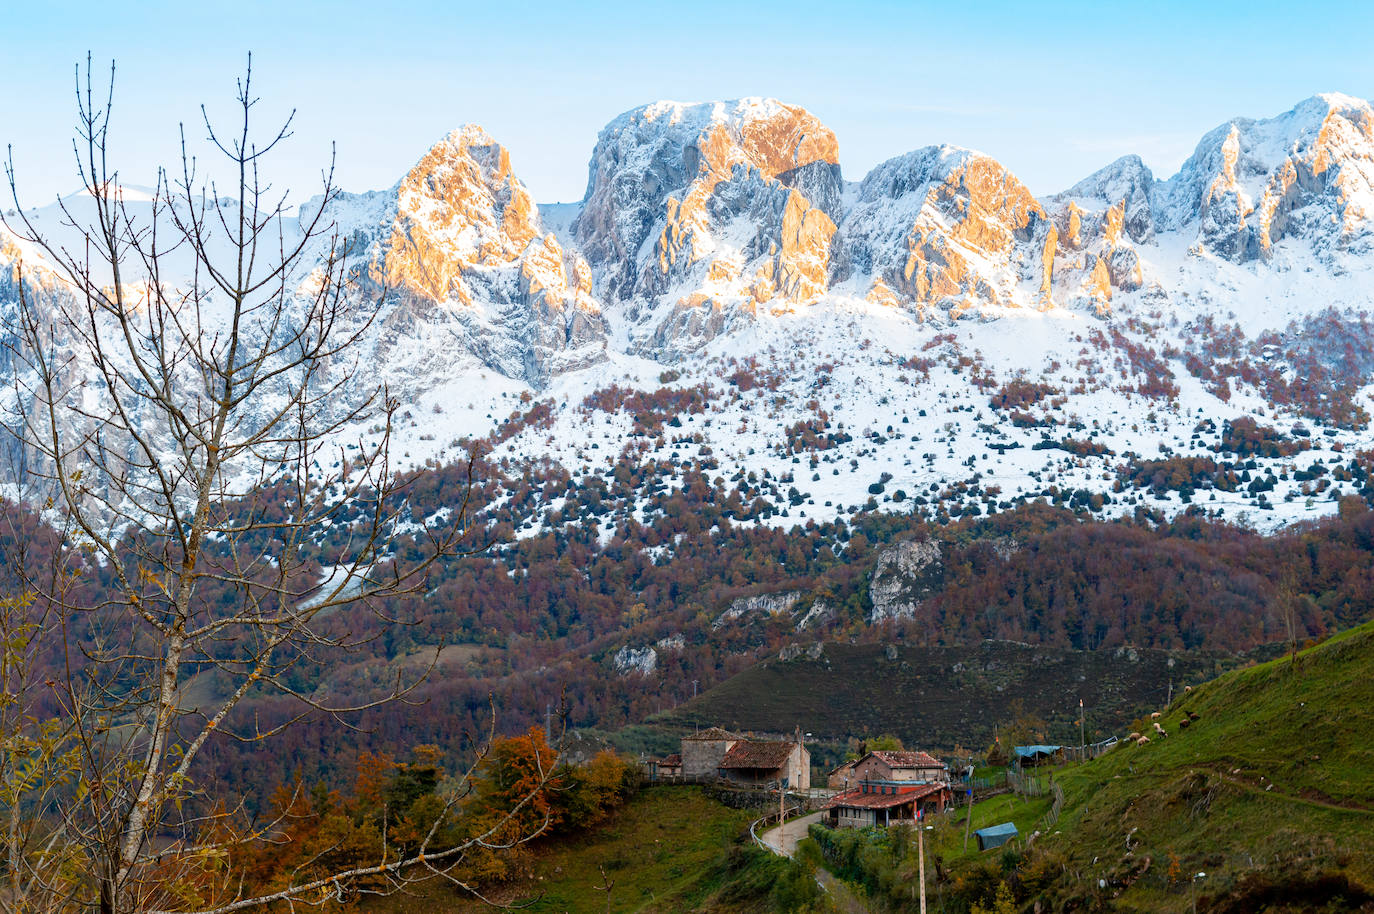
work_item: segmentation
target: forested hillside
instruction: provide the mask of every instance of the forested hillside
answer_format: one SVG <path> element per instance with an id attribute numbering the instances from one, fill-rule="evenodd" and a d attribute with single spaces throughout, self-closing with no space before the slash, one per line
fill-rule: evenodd
<path id="1" fill-rule="evenodd" d="M 1194 512 L 1167 521 L 1143 509 L 1130 518 L 1102 521 L 1081 503 L 1031 504 L 940 525 L 918 516 L 875 512 L 844 522 L 778 528 L 739 521 L 740 491 L 706 472 L 690 471 L 682 489 L 654 490 L 650 466 L 614 475 L 604 488 L 572 486 L 562 474 L 503 476 L 501 467 L 478 462 L 473 497 L 489 521 L 469 539 L 486 550 L 434 566 L 422 600 L 383 602 L 376 614 L 352 610 L 322 620 L 325 631 L 351 633 L 361 642 L 352 653 L 325 667 L 303 658 L 290 672 L 292 687 L 341 702 L 362 701 L 403 675 L 435 669 L 405 707 L 356 715 L 348 738 L 331 717 L 308 718 L 283 734 L 270 752 L 250 750 L 253 765 L 244 766 L 244 750 L 228 742 L 212 742 L 219 778 L 261 791 L 289 779 L 301 765 L 311 778 L 346 779 L 362 750 L 402 752 L 424 742 L 458 753 L 467 735 L 484 733 L 493 707 L 501 732 L 517 732 L 563 708 L 570 726 L 609 730 L 676 707 L 698 689 L 709 688 L 790 644 L 824 640 L 891 641 L 925 647 L 972 645 L 990 637 L 1085 651 L 1124 647 L 1237 652 L 1269 642 L 1311 638 L 1369 618 L 1374 609 L 1374 512 L 1353 498 L 1330 520 L 1265 536 Z M 935 542 L 941 558 L 903 586 L 916 593 L 910 618 L 871 622 L 873 571 L 889 545 L 901 541 Z M 6 551 L 40 568 L 53 542 L 33 516 L 14 506 Z M 409 497 L 418 512 L 463 492 L 465 466 L 417 472 Z M 656 492 L 652 522 L 622 515 L 608 538 L 598 522 L 616 510 L 618 493 L 638 485 Z M 562 504 L 544 529 L 517 529 L 520 507 L 535 490 L 558 491 Z M 792 612 L 723 614 L 740 598 L 783 592 L 796 594 Z M 287 719 L 289 701 L 250 698 L 251 714 L 262 724 Z M 616 665 L 616 654 L 626 647 L 654 649 L 651 672 Z M 109 569 L 91 565 L 79 585 L 97 592 Z M 318 543 L 318 567 L 331 564 L 329 537 Z M 215 675 L 207 672 L 191 686 L 213 695 Z M 819 602 L 823 608 L 799 631 L 800 619 Z M 209 584 L 201 598 L 217 599 Z"/>

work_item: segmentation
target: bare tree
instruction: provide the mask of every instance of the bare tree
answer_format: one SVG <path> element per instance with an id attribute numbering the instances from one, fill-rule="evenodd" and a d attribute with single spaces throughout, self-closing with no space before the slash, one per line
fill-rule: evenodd
<path id="1" fill-rule="evenodd" d="M 10 317 L 13 432 L 31 481 L 50 487 L 49 512 L 68 532 L 62 573 L 24 582 L 45 611 L 41 632 L 60 640 L 64 671 L 50 682 L 55 758 L 72 767 L 74 787 L 44 795 L 42 837 L 77 862 L 57 872 L 35 866 L 35 841 L 14 845 L 10 868 L 26 869 L 58 908 L 126 912 L 182 907 L 230 912 L 270 901 L 323 902 L 364 876 L 400 887 L 415 875 L 447 872 L 469 847 L 489 842 L 495 830 L 439 852 L 428 839 L 410 859 L 386 851 L 374 862 L 256 898 L 227 879 L 193 905 L 171 889 L 184 874 L 213 869 L 230 842 L 271 839 L 273 823 L 248 825 L 234 802 L 213 806 L 197 787 L 198 765 L 211 738 L 255 742 L 269 739 L 307 714 L 346 715 L 404 698 L 419 681 L 403 682 L 350 708 L 323 703 L 289 680 L 290 672 L 354 643 L 323 622 L 345 604 L 383 615 L 382 599 L 419 592 L 431 563 L 464 550 L 468 500 L 442 516 L 414 517 L 388 451 L 397 404 L 383 388 L 368 388 L 358 352 L 371 318 L 350 309 L 348 252 L 329 219 L 333 164 L 323 173 L 323 194 L 295 219 L 261 172 L 265 160 L 290 134 L 291 119 L 260 138 L 255 132 L 251 61 L 237 88 L 237 118 L 226 133 L 201 109 L 205 140 L 227 168 L 229 190 L 200 176 L 183 127 L 178 171 L 160 172 L 150 201 L 132 202 L 107 158 L 115 68 L 108 93 L 95 93 L 89 60 L 77 71 L 78 133 L 74 146 L 84 195 L 63 205 L 61 233 L 37 223 L 21 205 L 12 156 L 6 169 L 17 214 L 5 226 L 54 268 L 62 283 L 46 290 L 21 278 Z M 269 727 L 238 713 L 245 701 L 270 692 L 294 698 L 300 712 Z M 331 534 L 329 568 L 317 561 L 324 531 Z M 0 906 L 27 909 L 17 887 Z M 460 790 L 444 806 L 447 817 L 462 803 Z M 365 441 L 355 429 L 380 429 Z"/>

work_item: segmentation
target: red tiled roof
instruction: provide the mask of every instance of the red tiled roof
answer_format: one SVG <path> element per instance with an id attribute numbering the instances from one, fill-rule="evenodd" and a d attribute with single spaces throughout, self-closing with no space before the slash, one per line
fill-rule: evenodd
<path id="1" fill-rule="evenodd" d="M 830 771 L 828 775 L 833 775 L 850 768 L 852 770 L 859 760 L 855 759 L 843 763 Z"/>
<path id="2" fill-rule="evenodd" d="M 871 793 L 863 793 L 861 787 L 835 795 L 826 805 L 826 809 L 839 807 L 856 808 L 888 808 L 919 800 L 949 789 L 945 784 L 926 784 L 911 788 L 900 788 L 896 794 Z"/>
<path id="3" fill-rule="evenodd" d="M 946 766 L 937 759 L 922 751 L 897 751 L 875 750 L 871 754 L 893 768 L 945 768 Z"/>
<path id="4" fill-rule="evenodd" d="M 748 741 L 739 741 L 726 752 L 719 766 L 723 769 L 776 769 L 782 767 L 797 747 L 797 743 L 782 741 Z"/>
<path id="5" fill-rule="evenodd" d="M 662 759 L 659 764 L 666 767 L 680 767 L 682 763 L 681 754 L 679 753 L 675 753 L 667 756 Z"/>

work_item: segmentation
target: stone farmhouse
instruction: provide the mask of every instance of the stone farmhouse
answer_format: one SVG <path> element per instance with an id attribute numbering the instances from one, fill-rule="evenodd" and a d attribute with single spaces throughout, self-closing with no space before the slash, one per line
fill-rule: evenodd
<path id="1" fill-rule="evenodd" d="M 843 778 L 839 793 L 826 804 L 827 820 L 832 827 L 861 827 L 915 822 L 919 814 L 942 812 L 954 801 L 948 767 L 923 751 L 873 751 L 855 761 L 847 774 L 843 774 L 844 766 L 834 772 Z"/>
<path id="2" fill-rule="evenodd" d="M 686 780 L 711 780 L 722 779 L 745 785 L 765 785 L 779 782 L 791 789 L 810 789 L 810 753 L 805 747 L 798 732 L 793 740 L 760 740 L 745 737 L 714 727 L 681 739 L 681 776 Z"/>

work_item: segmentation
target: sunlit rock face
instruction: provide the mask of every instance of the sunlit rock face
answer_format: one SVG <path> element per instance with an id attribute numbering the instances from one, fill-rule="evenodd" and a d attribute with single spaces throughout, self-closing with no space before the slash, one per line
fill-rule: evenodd
<path id="1" fill-rule="evenodd" d="M 592 265 L 604 300 L 624 303 L 632 339 L 640 350 L 670 358 L 689 351 L 761 309 L 782 310 L 807 305 L 826 293 L 831 243 L 840 213 L 842 189 L 834 134 L 806 110 L 767 98 L 692 105 L 658 101 L 615 118 L 600 134 L 592 158 L 586 197 L 572 234 Z"/>
<path id="2" fill-rule="evenodd" d="M 1145 283 L 1137 246 L 1151 244 L 1156 236 L 1152 203 L 1155 180 L 1138 156 L 1126 156 L 1105 167 L 1064 192 L 1044 201 L 1058 232 L 1050 297 L 1056 304 L 1087 307 L 1100 314 L 1109 313 L 1114 290 L 1135 291 Z"/>
<path id="3" fill-rule="evenodd" d="M 405 366 L 408 373 L 430 374 L 469 358 L 540 387 L 553 375 L 605 358 L 606 325 L 592 292 L 591 267 L 580 257 L 565 251 L 552 233 L 545 232 L 532 197 L 513 172 L 508 152 L 476 125 L 457 130 L 431 148 L 391 192 L 340 196 L 333 209 L 340 222 L 351 227 L 356 266 L 349 275 L 361 295 L 378 309 L 377 356 L 386 362 Z"/>
<path id="4" fill-rule="evenodd" d="M 836 239 L 831 279 L 874 302 L 905 308 L 923 316 L 993 315 L 1001 307 L 1042 307 L 1050 278 L 1055 229 L 1044 210 L 1020 181 L 998 162 L 982 154 L 948 145 L 917 150 L 878 165 L 862 182 L 857 202 L 846 216 Z"/>
<path id="5" fill-rule="evenodd" d="M 1311 97 L 1278 117 L 1260 120 L 1237 118 L 1206 134 L 1177 176 L 1156 189 L 1157 228 L 1195 231 L 1198 250 L 1236 262 L 1269 258 L 1279 242 L 1290 237 L 1306 241 L 1318 255 L 1328 260 L 1344 252 L 1360 254 L 1371 251 L 1371 218 L 1374 214 L 1374 112 L 1367 101 L 1336 94 Z"/>

